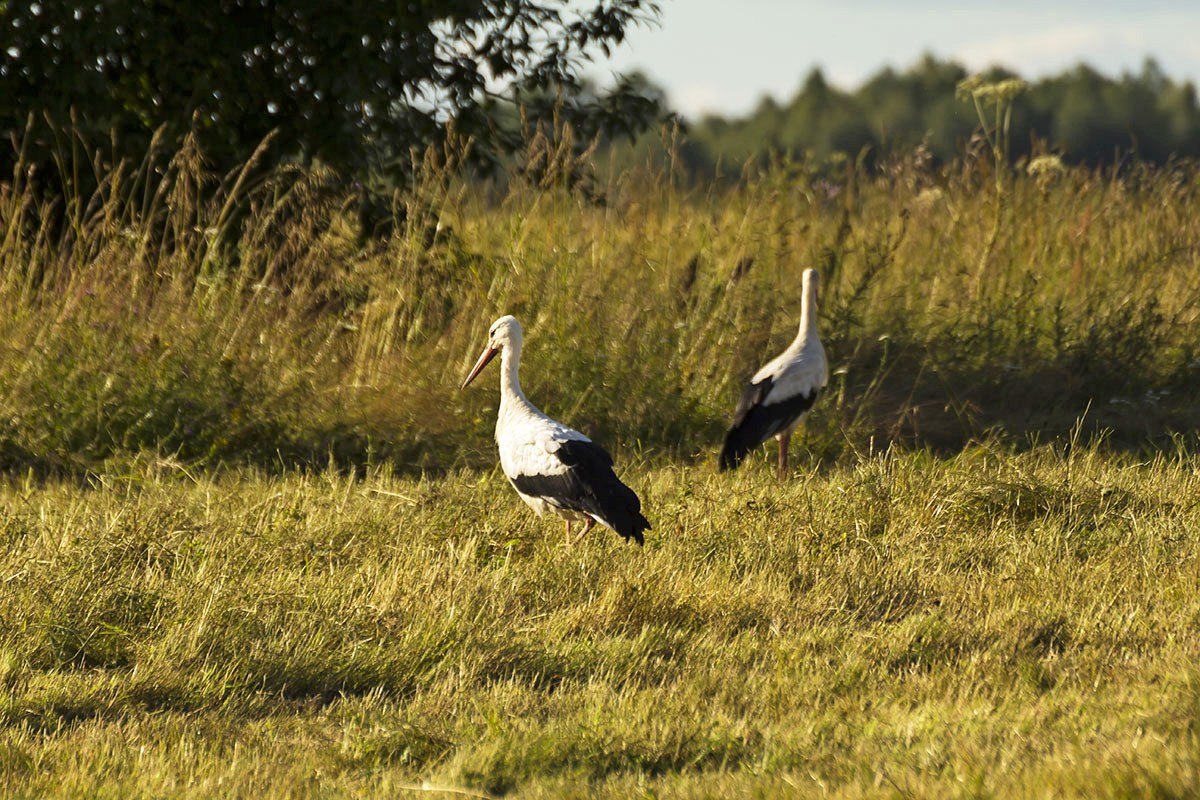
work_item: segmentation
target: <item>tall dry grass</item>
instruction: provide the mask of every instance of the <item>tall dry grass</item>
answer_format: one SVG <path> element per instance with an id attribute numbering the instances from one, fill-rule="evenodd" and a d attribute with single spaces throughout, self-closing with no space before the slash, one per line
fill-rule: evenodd
<path id="1" fill-rule="evenodd" d="M 528 328 L 525 382 L 536 403 L 616 447 L 655 457 L 708 458 L 742 380 L 789 339 L 798 319 L 800 272 L 813 265 L 825 275 L 820 319 L 835 373 L 807 439 L 814 456 L 833 459 L 896 443 L 951 450 L 986 432 L 1022 441 L 1063 436 L 1081 415 L 1119 447 L 1155 447 L 1196 428 L 1200 220 L 1195 213 L 1200 174 L 1191 164 L 1158 169 L 1128 165 L 1117 173 L 1053 167 L 993 180 L 999 161 L 969 151 L 958 164 L 934 169 L 919 152 L 870 174 L 856 167 L 780 162 L 729 185 L 692 186 L 666 168 L 591 176 L 563 140 L 538 136 L 523 162 L 537 166 L 485 184 L 461 176 L 457 146 L 427 154 L 414 165 L 414 185 L 393 198 L 394 231 L 387 239 L 361 242 L 354 224 L 355 189 L 321 167 L 262 169 L 255 159 L 230 175 L 214 175 L 191 142 L 172 153 L 156 143 L 140 164 L 116 163 L 77 142 L 58 172 L 91 177 L 49 187 L 23 163 L 0 188 L 0 379 L 0 465 L 10 470 L 82 472 L 145 449 L 189 463 L 287 465 L 389 463 L 406 468 L 442 469 L 489 461 L 492 392 L 454 390 L 493 316 L 514 312 Z"/>

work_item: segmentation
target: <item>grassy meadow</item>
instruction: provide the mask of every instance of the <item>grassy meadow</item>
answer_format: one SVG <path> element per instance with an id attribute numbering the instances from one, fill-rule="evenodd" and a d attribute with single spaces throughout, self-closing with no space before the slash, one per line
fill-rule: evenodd
<path id="1" fill-rule="evenodd" d="M 454 149 L 426 155 L 413 190 L 396 198 L 391 235 L 359 239 L 352 190 L 320 167 L 212 174 L 192 146 L 116 166 L 81 146 L 70 174 L 90 174 L 97 189 L 60 200 L 23 171 L 0 186 L 0 791 L 14 797 L 251 797 L 1192 796 L 1200 786 L 1200 490 L 1199 171 L 1186 164 L 1105 172 L 1043 164 L 1000 174 L 986 154 L 935 167 L 919 152 L 875 169 L 779 162 L 726 184 L 693 186 L 667 168 L 588 176 L 568 149 L 535 139 L 524 172 L 484 184 L 456 178 Z M 457 391 L 494 317 L 513 312 L 526 325 L 524 388 L 539 406 L 608 445 L 655 527 L 641 550 L 599 533 L 566 548 L 560 524 L 531 516 L 498 472 L 494 450 L 495 371 Z M 794 335 L 804 266 L 822 270 L 821 323 L 834 375 L 794 452 L 793 478 L 777 483 L 766 452 L 733 475 L 717 475 L 712 461 L 741 382 Z"/>

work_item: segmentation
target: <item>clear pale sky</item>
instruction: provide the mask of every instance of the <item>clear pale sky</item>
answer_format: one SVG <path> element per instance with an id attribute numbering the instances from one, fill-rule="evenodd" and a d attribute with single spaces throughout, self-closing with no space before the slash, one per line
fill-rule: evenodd
<path id="1" fill-rule="evenodd" d="M 689 116 L 705 112 L 740 113 L 751 110 L 765 94 L 786 101 L 797 91 L 805 74 L 814 66 L 821 66 L 830 82 L 851 88 L 883 66 L 907 67 L 927 52 L 959 60 L 972 70 L 1000 64 L 1031 78 L 1056 72 L 1084 61 L 1108 74 L 1140 70 L 1145 57 L 1152 55 L 1170 77 L 1200 79 L 1200 2 L 1158 0 L 1010 0 L 1006 2 L 960 0 L 663 0 L 659 26 L 635 30 L 611 58 L 588 69 L 602 81 L 614 71 L 641 69 L 667 90 L 673 107 Z"/>

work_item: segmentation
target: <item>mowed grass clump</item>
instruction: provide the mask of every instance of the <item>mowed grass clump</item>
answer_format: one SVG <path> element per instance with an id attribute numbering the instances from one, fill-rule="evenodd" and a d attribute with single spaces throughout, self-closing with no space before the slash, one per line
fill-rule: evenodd
<path id="1" fill-rule="evenodd" d="M 1188 457 L 1139 462 L 1094 448 L 1037 448 L 1022 455 L 988 445 L 945 461 L 922 455 L 883 455 L 779 484 L 757 463 L 730 477 L 703 467 L 627 468 L 656 526 L 643 550 L 599 530 L 571 549 L 555 521 L 534 519 L 497 473 L 455 472 L 432 481 L 393 477 L 379 470 L 358 481 L 332 473 L 270 477 L 254 471 L 190 477 L 169 463 L 145 461 L 100 478 L 97 487 L 9 484 L 0 495 L 0 783 L 14 796 L 376 796 L 422 785 L 524 797 L 705 797 L 756 794 L 1185 796 L 1200 780 L 1197 618 L 1197 465 Z"/>

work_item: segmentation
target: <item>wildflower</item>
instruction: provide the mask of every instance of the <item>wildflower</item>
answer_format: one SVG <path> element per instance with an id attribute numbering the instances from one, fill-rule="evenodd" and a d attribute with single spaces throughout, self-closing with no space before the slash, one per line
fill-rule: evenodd
<path id="1" fill-rule="evenodd" d="M 1034 157 L 1025 168 L 1028 175 L 1035 177 L 1048 176 L 1052 176 L 1064 173 L 1066 168 L 1061 158 L 1058 155 L 1050 154 Z"/>
<path id="2" fill-rule="evenodd" d="M 1039 189 L 1046 191 L 1054 180 L 1066 172 L 1066 168 L 1059 156 L 1052 154 L 1045 154 L 1032 159 L 1026 167 L 1026 173 L 1035 180 Z"/>
<path id="3" fill-rule="evenodd" d="M 972 98 L 976 100 L 991 100 L 998 103 L 1007 103 L 1027 90 L 1028 84 L 1023 80 L 1016 78 L 1010 78 L 998 81 L 985 81 L 980 75 L 972 75 L 958 83 L 956 90 L 956 97 L 961 100 Z"/>

